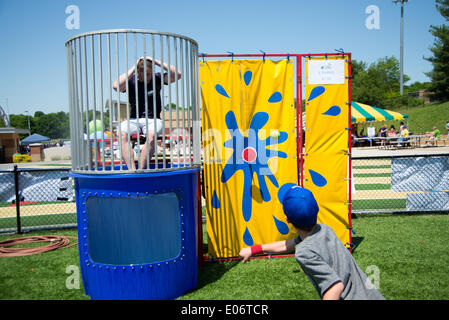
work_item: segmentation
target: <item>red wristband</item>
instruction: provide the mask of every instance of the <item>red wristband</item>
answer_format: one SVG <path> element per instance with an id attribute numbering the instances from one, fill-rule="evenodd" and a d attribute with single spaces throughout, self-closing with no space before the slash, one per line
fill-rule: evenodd
<path id="1" fill-rule="evenodd" d="M 255 245 L 251 246 L 251 254 L 254 255 L 258 254 L 263 253 L 262 246 L 263 245 Z"/>

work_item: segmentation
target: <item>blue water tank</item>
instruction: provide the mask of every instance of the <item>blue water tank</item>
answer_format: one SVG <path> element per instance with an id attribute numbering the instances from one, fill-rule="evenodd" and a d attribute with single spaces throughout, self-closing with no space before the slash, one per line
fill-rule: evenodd
<path id="1" fill-rule="evenodd" d="M 198 239 L 197 235 L 198 217 L 198 181 L 199 169 L 189 168 L 181 170 L 158 172 L 119 174 L 91 174 L 71 173 L 75 183 L 79 245 L 80 265 L 85 293 L 93 299 L 173 299 L 196 287 L 198 270 Z"/>

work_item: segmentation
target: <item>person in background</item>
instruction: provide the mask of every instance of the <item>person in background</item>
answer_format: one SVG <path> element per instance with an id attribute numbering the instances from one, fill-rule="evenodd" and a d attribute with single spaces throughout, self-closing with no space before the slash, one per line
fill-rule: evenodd
<path id="1" fill-rule="evenodd" d="M 395 129 L 394 125 L 391 125 L 391 126 L 388 132 L 388 137 L 393 137 L 397 136 L 397 133 Z"/>
<path id="2" fill-rule="evenodd" d="M 358 146 L 359 139 L 358 130 L 358 124 L 352 124 L 351 133 L 352 148 Z"/>
<path id="3" fill-rule="evenodd" d="M 430 135 L 430 136 L 425 145 L 426 147 L 428 146 L 432 146 L 437 145 L 437 141 L 440 139 L 441 135 L 440 130 L 435 126 L 434 125 L 433 129 L 434 130 L 426 133 Z"/>
<path id="4" fill-rule="evenodd" d="M 387 128 L 387 124 L 384 124 L 379 130 L 378 136 L 381 138 L 381 146 L 386 146 L 386 139 L 388 130 Z"/>
<path id="5" fill-rule="evenodd" d="M 395 129 L 394 125 L 391 125 L 389 131 L 388 129 L 387 135 L 388 139 L 386 139 L 387 146 L 388 144 L 389 146 L 392 142 L 393 138 L 397 137 L 397 133 Z"/>
<path id="6" fill-rule="evenodd" d="M 401 128 L 399 135 L 398 142 L 398 146 L 405 146 L 406 142 L 407 141 L 409 136 L 409 132 L 406 126 L 404 125 L 402 125 Z"/>

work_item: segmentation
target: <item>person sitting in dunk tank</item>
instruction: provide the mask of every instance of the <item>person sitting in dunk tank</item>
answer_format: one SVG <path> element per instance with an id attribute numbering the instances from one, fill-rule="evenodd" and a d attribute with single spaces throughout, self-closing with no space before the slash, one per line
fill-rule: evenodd
<path id="1" fill-rule="evenodd" d="M 168 67 L 166 63 L 162 65 L 160 61 L 147 56 L 146 58 L 142 57 L 126 72 L 121 75 L 118 80 L 114 80 L 113 85 L 114 90 L 121 92 L 126 92 L 128 86 L 128 99 L 130 106 L 130 111 L 129 118 L 121 123 L 121 131 L 120 135 L 121 143 L 122 156 L 128 169 L 136 170 L 136 166 L 134 161 L 130 161 L 128 154 L 129 154 L 128 125 L 129 125 L 129 135 L 138 134 L 145 136 L 148 142 L 144 144 L 140 154 L 140 158 L 138 162 L 138 168 L 142 169 L 146 167 L 147 155 L 151 158 L 154 153 L 154 138 L 155 134 L 154 130 L 156 122 L 156 131 L 158 135 L 162 132 L 163 125 L 160 114 L 162 109 L 162 103 L 160 93 L 162 86 L 162 82 L 167 85 L 181 78 L 181 71 L 172 66 Z M 163 75 L 159 72 L 155 73 L 155 82 L 153 85 L 153 61 L 156 66 L 162 67 L 165 71 Z M 147 97 L 148 115 L 146 113 L 145 97 Z M 137 91 L 138 101 L 136 98 L 136 81 L 137 83 Z M 136 79 L 136 64 L 137 66 L 137 82 Z M 156 102 L 156 109 L 154 106 L 154 99 Z M 150 147 L 147 153 L 147 144 Z M 145 83 L 145 71 L 146 73 L 146 86 Z M 154 109 L 157 111 L 155 115 Z"/>

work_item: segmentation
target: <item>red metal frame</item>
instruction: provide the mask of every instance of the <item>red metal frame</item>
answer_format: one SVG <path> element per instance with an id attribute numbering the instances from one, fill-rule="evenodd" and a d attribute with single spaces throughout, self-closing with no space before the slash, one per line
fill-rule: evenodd
<path id="1" fill-rule="evenodd" d="M 201 183 L 200 172 L 198 172 L 197 175 L 197 203 L 198 207 L 197 214 L 197 237 L 198 263 L 198 267 L 201 268 L 203 264 L 204 259 L 203 256 L 203 239 L 202 220 L 202 216 L 201 195 Z"/>
<path id="2" fill-rule="evenodd" d="M 298 177 L 299 183 L 302 188 L 304 187 L 303 178 L 303 154 L 302 150 L 303 142 L 303 135 L 302 133 L 304 129 L 303 126 L 303 111 L 302 94 L 302 58 L 298 56 L 297 61 L 297 85 L 296 90 L 297 94 L 297 105 L 296 109 L 297 111 L 296 118 L 297 126 L 296 124 L 297 132 L 297 140 L 299 139 L 299 143 L 297 142 L 297 156 L 299 160 L 298 163 Z M 298 88 L 299 90 L 299 96 L 298 93 Z M 299 99 L 299 106 L 298 104 Z"/>
<path id="3" fill-rule="evenodd" d="M 296 58 L 297 67 L 296 68 L 297 77 L 296 82 L 296 123 L 297 145 L 297 153 L 298 183 L 302 188 L 304 185 L 303 169 L 304 155 L 302 149 L 303 141 L 303 137 L 302 133 L 303 129 L 303 109 L 302 74 L 302 58 L 307 57 L 322 57 L 337 56 L 348 57 L 348 76 L 349 100 L 348 104 L 349 112 L 348 121 L 349 125 L 348 152 L 349 159 L 348 174 L 349 187 L 348 190 L 348 202 L 349 244 L 352 244 L 352 223 L 351 219 L 352 209 L 352 173 L 351 156 L 352 150 L 351 146 L 352 142 L 351 135 L 351 126 L 352 128 L 351 116 L 351 53 L 345 52 L 340 52 L 336 53 L 319 53 L 297 54 L 228 54 L 199 54 L 198 59 L 211 58 L 237 58 L 248 57 L 252 58 L 281 57 L 290 59 Z M 270 255 L 269 256 L 257 257 L 253 257 L 252 259 L 260 258 L 283 257 L 293 256 L 291 255 L 274 256 Z M 239 258 L 230 258 L 226 259 L 218 259 L 215 261 L 226 261 L 239 260 Z M 351 247 L 348 249 L 352 252 Z M 201 207 L 199 209 L 201 212 Z"/>
<path id="4" fill-rule="evenodd" d="M 351 87 L 352 81 L 351 83 L 352 77 L 352 60 L 350 52 L 348 55 L 348 95 L 349 99 L 348 106 L 349 111 L 348 118 L 348 153 L 349 151 L 348 158 L 349 156 L 348 173 L 349 184 L 348 193 L 348 217 L 349 231 L 350 229 L 349 236 L 349 249 L 352 254 L 352 246 L 351 248 L 352 240 L 352 182 L 353 184 L 352 177 L 352 117 L 351 113 L 352 97 Z"/>

